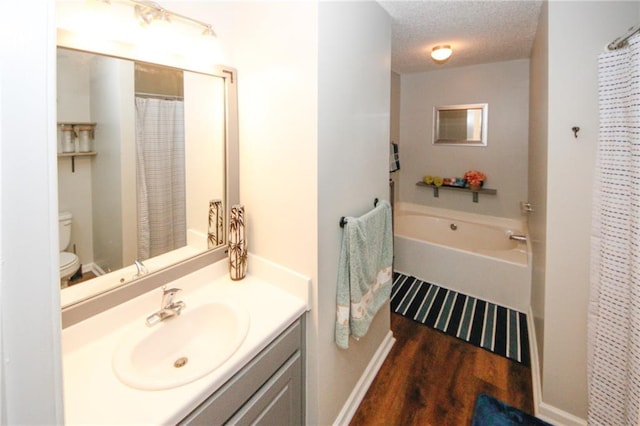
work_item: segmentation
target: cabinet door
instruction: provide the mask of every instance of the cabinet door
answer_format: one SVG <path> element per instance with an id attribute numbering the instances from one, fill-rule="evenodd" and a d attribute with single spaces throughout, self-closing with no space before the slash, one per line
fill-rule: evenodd
<path id="1" fill-rule="evenodd" d="M 254 401 L 267 385 L 276 382 L 275 378 L 283 373 L 287 366 L 292 369 L 287 375 L 293 376 L 293 362 L 297 367 L 296 377 L 297 382 L 291 385 L 281 386 L 288 392 L 295 392 L 293 396 L 301 402 L 303 398 L 301 349 L 303 345 L 302 331 L 304 327 L 302 321 L 296 321 L 267 347 L 216 392 L 210 396 L 178 424 L 182 426 L 189 425 L 219 425 L 231 423 L 229 419 L 238 418 L 238 413 L 247 411 L 243 410 L 249 402 Z M 292 424 L 302 424 L 302 414 L 299 421 L 294 419 Z M 299 412 L 303 414 L 303 404 L 299 402 Z M 287 423 L 277 422 L 272 424 L 280 426 Z M 298 407 L 294 406 L 295 411 Z"/>
<path id="2" fill-rule="evenodd" d="M 296 352 L 233 417 L 229 420 L 228 424 L 241 426 L 246 425 L 279 426 L 288 426 L 302 425 L 302 369 L 300 352 Z"/>

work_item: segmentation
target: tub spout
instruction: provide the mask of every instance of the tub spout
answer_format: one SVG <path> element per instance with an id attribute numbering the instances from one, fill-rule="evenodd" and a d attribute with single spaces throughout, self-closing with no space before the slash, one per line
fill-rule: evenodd
<path id="1" fill-rule="evenodd" d="M 527 241 L 527 237 L 524 235 L 509 234 L 509 239 L 522 242 L 526 242 Z"/>

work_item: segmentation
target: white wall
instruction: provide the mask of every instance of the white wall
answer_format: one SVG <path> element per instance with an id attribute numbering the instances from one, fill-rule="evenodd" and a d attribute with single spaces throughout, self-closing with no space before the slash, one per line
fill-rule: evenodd
<path id="1" fill-rule="evenodd" d="M 316 352 L 309 355 L 317 357 L 318 371 L 318 411 L 317 424 L 327 425 L 333 422 L 389 330 L 389 308 L 386 304 L 376 316 L 366 336 L 358 341 L 350 340 L 348 350 L 337 349 L 334 342 L 336 287 L 339 254 L 342 236 L 339 220 L 341 216 L 358 216 L 372 209 L 375 198 L 389 200 L 390 75 L 390 17 L 374 2 L 320 2 L 319 11 L 318 138 L 318 220 L 319 247 L 317 292 L 318 343 Z"/>
<path id="2" fill-rule="evenodd" d="M 537 82 L 543 91 L 547 85 L 548 104 L 544 103 L 544 95 L 534 100 L 534 107 L 547 114 L 546 118 L 539 112 L 531 116 L 548 126 L 546 135 L 538 134 L 532 139 L 534 160 L 541 160 L 537 167 L 544 167 L 544 153 L 546 150 L 546 226 L 543 218 L 531 228 L 535 238 L 546 239 L 546 256 L 542 267 L 534 277 L 534 288 L 544 285 L 544 360 L 542 384 L 543 413 L 552 416 L 560 412 L 565 422 L 587 418 L 586 336 L 587 301 L 589 290 L 589 256 L 591 217 L 592 185 L 598 133 L 597 58 L 604 46 L 637 22 L 640 4 L 633 2 L 548 2 L 548 45 L 544 42 L 545 34 L 541 34 L 536 47 L 542 50 L 532 60 L 541 62 L 532 66 Z M 544 179 L 541 175 L 534 178 L 533 191 L 543 192 Z M 544 50 L 548 53 L 548 81 L 544 82 Z M 580 126 L 579 138 L 575 139 L 571 130 L 573 126 Z"/>
<path id="3" fill-rule="evenodd" d="M 333 342 L 318 342 L 317 276 L 318 272 L 318 130 L 318 5 L 314 2 L 217 2 L 206 4 L 195 2 L 168 2 L 163 4 L 175 11 L 212 23 L 226 55 L 225 63 L 238 69 L 238 82 L 240 130 L 240 199 L 246 208 L 247 240 L 250 251 L 312 278 L 314 306 L 307 319 L 307 416 L 312 424 L 317 423 L 319 409 L 317 401 L 319 368 L 318 345 L 326 346 Z"/>
<path id="4" fill-rule="evenodd" d="M 391 90 L 390 94 L 391 100 L 390 105 L 390 141 L 397 143 L 401 148 L 400 131 L 400 118 L 401 108 L 400 104 L 401 96 L 401 75 L 392 71 L 391 76 Z M 394 202 L 399 201 L 400 187 L 399 171 L 390 173 L 390 179 L 392 179 L 394 184 Z M 399 166 L 402 168 L 402 161 Z"/>
<path id="5" fill-rule="evenodd" d="M 68 157 L 58 158 L 58 198 L 60 211 L 70 211 L 73 215 L 70 246 L 65 251 L 76 251 L 85 269 L 95 261 L 105 271 L 118 269 L 137 258 L 135 185 L 129 183 L 135 181 L 135 164 L 133 92 L 133 64 L 129 61 L 88 55 L 71 51 L 58 55 L 57 68 L 57 121 L 62 122 L 96 122 L 94 146 L 97 156 L 75 157 L 75 168 L 72 172 L 72 159 Z"/>
<path id="6" fill-rule="evenodd" d="M 80 262 L 84 264 L 93 262 L 92 209 L 92 199 L 91 195 L 92 173 L 91 167 L 92 161 L 90 157 L 76 157 L 74 171 L 72 171 L 72 159 L 68 157 L 61 157 L 57 159 L 58 169 L 58 191 L 59 211 L 70 211 L 73 215 L 70 246 L 65 251 L 75 252 L 80 257 Z M 90 85 L 90 65 L 85 56 L 74 51 L 65 51 L 57 57 L 57 122 L 91 122 Z M 60 144 L 61 132 L 58 127 L 57 133 Z M 57 148 L 61 152 L 61 145 Z"/>
<path id="7" fill-rule="evenodd" d="M 138 246 L 135 236 L 124 232 L 126 218 L 123 213 L 137 204 L 124 204 L 127 191 L 135 192 L 135 168 L 127 168 L 122 160 L 134 158 L 134 139 L 135 135 L 133 90 L 134 78 L 133 63 L 129 61 L 104 57 L 96 57 L 92 59 L 91 116 L 96 125 L 94 147 L 98 154 L 91 160 L 93 177 L 91 198 L 92 202 L 93 248 L 94 261 L 105 272 L 119 269 L 133 261 L 125 262 L 123 256 L 126 240 L 130 251 Z"/>
<path id="8" fill-rule="evenodd" d="M 0 292 L 0 330 L 2 355 L 1 372 L 2 424 L 63 424 L 61 364 L 57 230 L 55 95 L 54 3 L 46 1 L 34 2 L 3 2 L 3 12 L 0 16 L 0 168 Z"/>
<path id="9" fill-rule="evenodd" d="M 225 191 L 225 180 L 220 178 L 224 175 L 225 165 L 225 106 L 223 101 L 213 102 L 211 100 L 223 100 L 225 96 L 224 79 L 186 71 L 184 75 L 185 123 L 185 174 L 187 192 L 186 199 L 187 245 L 207 250 L 207 243 L 209 202 L 214 199 L 224 199 Z"/>
<path id="10" fill-rule="evenodd" d="M 92 226 L 91 186 L 92 178 L 90 157 L 75 157 L 75 172 L 72 172 L 72 159 L 68 157 L 62 157 L 57 159 L 58 169 L 58 187 L 59 211 L 70 211 L 73 216 L 70 245 L 65 251 L 74 252 L 79 256 L 80 262 L 84 264 L 93 262 L 93 249 Z"/>
<path id="11" fill-rule="evenodd" d="M 531 307 L 534 318 L 538 353 L 540 368 L 544 369 L 543 349 L 544 345 L 544 283 L 546 252 L 547 177 L 548 133 L 548 2 L 543 2 L 531 58 L 530 93 L 529 141 L 528 166 L 528 201 L 532 206 L 533 210 L 528 216 L 528 225 L 533 256 L 532 272 Z"/>
<path id="12" fill-rule="evenodd" d="M 347 351 L 338 350 L 333 339 L 336 282 L 341 233 L 338 222 L 342 215 L 358 215 L 373 207 L 374 198 L 388 198 L 389 88 L 390 31 L 388 17 L 376 3 L 255 2 L 221 2 L 207 5 L 167 3 L 172 9 L 213 23 L 227 57 L 227 63 L 238 69 L 241 159 L 241 202 L 246 206 L 249 250 L 311 277 L 313 307 L 308 317 L 307 344 L 307 420 L 309 424 L 329 424 L 333 422 L 389 327 L 387 312 L 378 316 L 370 334 Z"/>
<path id="13" fill-rule="evenodd" d="M 527 166 L 529 75 L 529 60 L 524 60 L 510 61 L 402 75 L 401 103 L 400 148 L 401 169 L 400 173 L 401 201 L 504 217 L 520 218 L 519 202 L 527 197 Z M 456 146 L 436 146 L 432 145 L 433 109 L 436 106 L 473 103 L 488 103 L 488 145 L 484 147 Z M 463 192 L 441 191 L 439 198 L 434 198 L 432 190 L 414 185 L 425 175 L 448 177 L 462 177 L 466 170 L 481 169 L 488 177 L 485 187 L 497 189 L 497 196 L 480 195 L 479 203 L 473 203 L 471 195 Z"/>

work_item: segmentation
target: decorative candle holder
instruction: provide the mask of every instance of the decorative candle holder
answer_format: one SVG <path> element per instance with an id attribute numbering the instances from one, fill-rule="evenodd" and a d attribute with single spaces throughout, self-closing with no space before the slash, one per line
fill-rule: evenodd
<path id="1" fill-rule="evenodd" d="M 215 248 L 224 244 L 224 236 L 223 232 L 224 226 L 224 213 L 222 204 L 222 200 L 216 199 L 209 202 L 208 236 L 207 240 L 209 249 Z"/>
<path id="2" fill-rule="evenodd" d="M 94 129 L 93 125 L 79 125 L 75 126 L 75 130 L 78 136 L 78 142 L 79 152 L 91 152 L 93 148 L 92 146 L 92 142 L 94 138 Z"/>
<path id="3" fill-rule="evenodd" d="M 72 125 L 63 124 L 61 125 L 62 137 L 62 153 L 71 153 L 75 152 L 75 142 L 76 136 L 75 131 Z"/>
<path id="4" fill-rule="evenodd" d="M 229 271 L 231 280 L 241 280 L 246 276 L 247 268 L 247 245 L 245 237 L 244 206 L 240 205 L 233 205 L 231 208 L 229 226 Z"/>

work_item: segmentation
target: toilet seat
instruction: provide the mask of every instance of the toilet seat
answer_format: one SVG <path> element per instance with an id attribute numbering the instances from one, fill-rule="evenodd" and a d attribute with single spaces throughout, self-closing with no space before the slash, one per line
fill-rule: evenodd
<path id="1" fill-rule="evenodd" d="M 60 278 L 63 279 L 69 278 L 71 276 L 80 268 L 80 262 L 78 257 L 76 254 L 67 252 L 60 252 L 59 260 Z"/>

